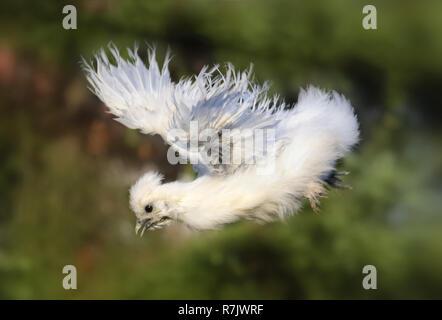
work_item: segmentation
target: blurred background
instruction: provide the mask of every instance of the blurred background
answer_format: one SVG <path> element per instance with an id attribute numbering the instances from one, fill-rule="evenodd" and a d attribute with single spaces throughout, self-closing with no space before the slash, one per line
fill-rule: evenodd
<path id="1" fill-rule="evenodd" d="M 442 1 L 312 1 L 190 0 L 142 1 L 128 0 L 38 1 L 2 0 L 0 6 L 0 299 L 83 299 L 87 298 L 156 299 L 218 298 L 233 299 L 315 299 L 442 298 L 442 132 L 441 128 L 442 74 Z M 197 73 L 203 65 L 229 61 L 242 70 L 253 62 L 257 81 L 272 81 L 272 89 L 291 103 L 296 102 L 300 87 L 310 84 L 340 91 L 352 101 L 361 124 L 361 142 L 353 154 L 343 161 L 340 167 L 352 172 L 345 180 L 354 190 L 333 191 L 322 202 L 320 214 L 315 214 L 306 203 L 303 210 L 283 223 L 279 222 L 262 226 L 251 222 L 239 222 L 218 231 L 195 233 L 176 227 L 146 233 L 142 239 L 134 234 L 135 219 L 128 206 L 128 189 L 142 172 L 156 168 L 170 180 L 190 178 L 192 171 L 188 166 L 170 166 L 166 160 L 166 147 L 159 137 L 144 136 L 113 121 L 100 101 L 90 93 L 80 67 L 81 55 L 88 59 L 111 40 L 122 49 L 138 43 L 156 43 L 161 57 L 169 45 L 174 55 L 170 68 L 174 80 Z M 76 265 L 78 273 L 78 290 L 63 290 L 63 265 Z M 378 290 L 364 290 L 362 268 L 369 264 L 377 266 Z M 78 30 L 64 30 L 62 9 L 65 4 L 76 5 Z M 368 3 L 377 7 L 377 30 L 364 30 L 362 9 Z"/>

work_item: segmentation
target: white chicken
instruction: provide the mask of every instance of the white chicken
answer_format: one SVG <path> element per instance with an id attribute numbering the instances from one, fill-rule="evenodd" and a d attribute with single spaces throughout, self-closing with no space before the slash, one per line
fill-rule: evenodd
<path id="1" fill-rule="evenodd" d="M 251 69 L 238 73 L 230 63 L 223 74 L 216 65 L 212 68 L 204 67 L 198 75 L 173 82 L 168 71 L 169 54 L 161 69 L 157 63 L 154 49 L 148 50 L 148 67 L 144 64 L 136 50 L 128 50 L 130 58 L 125 61 L 114 46 L 109 46 L 112 63 L 104 50 L 95 56 L 95 64 L 84 61 L 83 66 L 92 90 L 106 105 L 119 122 L 132 129 L 138 129 L 145 134 L 159 134 L 171 147 L 168 157 L 171 161 L 190 161 L 199 175 L 191 182 L 176 181 L 162 184 L 162 176 L 155 172 L 147 172 L 130 188 L 130 206 L 137 218 L 136 231 L 162 228 L 175 220 L 197 230 L 214 229 L 243 218 L 265 222 L 288 217 L 301 208 L 303 199 L 307 198 L 315 211 L 328 186 L 344 187 L 337 175 L 347 173 L 335 171 L 336 161 L 344 156 L 358 141 L 359 132 L 357 119 L 348 100 L 336 92 L 327 92 L 311 86 L 301 91 L 296 105 L 288 106 L 277 97 L 270 99 L 267 94 L 268 84 L 261 85 L 253 84 Z"/>

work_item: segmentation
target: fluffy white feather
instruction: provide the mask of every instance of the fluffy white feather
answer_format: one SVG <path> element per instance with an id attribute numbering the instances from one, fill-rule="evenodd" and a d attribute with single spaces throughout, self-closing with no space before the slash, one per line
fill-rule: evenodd
<path id="1" fill-rule="evenodd" d="M 293 108 L 289 108 L 277 98 L 271 99 L 267 96 L 268 85 L 261 86 L 251 83 L 251 70 L 237 73 L 229 63 L 224 75 L 217 67 L 211 69 L 204 67 L 198 75 L 175 83 L 171 81 L 168 69 L 168 54 L 161 70 L 156 62 L 154 50 L 149 50 L 149 66 L 144 64 L 136 51 L 129 50 L 130 60 L 122 59 L 117 49 L 110 47 L 115 63 L 110 62 L 104 51 L 95 57 L 96 68 L 85 62 L 84 67 L 93 92 L 107 105 L 118 121 L 131 128 L 139 129 L 144 133 L 161 135 L 166 142 L 189 158 L 195 156 L 202 161 L 196 167 L 200 177 L 190 182 L 174 182 L 161 184 L 162 177 L 156 173 L 146 173 L 130 190 L 130 204 L 137 217 L 137 230 L 161 228 L 173 221 L 178 221 L 199 230 L 216 228 L 243 218 L 264 221 L 269 221 L 290 215 L 299 209 L 304 198 L 308 198 L 314 209 L 327 184 L 341 185 L 334 167 L 336 160 L 344 156 L 358 140 L 358 123 L 352 107 L 344 97 L 335 92 L 328 92 L 312 87 L 302 90 L 297 103 Z M 206 161 L 199 155 L 209 147 L 205 145 L 196 151 L 185 150 L 185 141 L 171 140 L 167 133 L 176 127 L 189 133 L 189 122 L 197 120 L 200 128 L 212 128 L 216 133 L 224 129 L 240 129 L 273 128 L 276 133 L 276 147 L 270 152 L 263 153 L 262 162 L 272 163 L 275 169 L 271 175 L 256 174 L 256 165 L 249 164 L 243 159 L 242 163 L 217 166 Z"/>
<path id="2" fill-rule="evenodd" d="M 132 129 L 138 129 L 147 134 L 158 134 L 184 157 L 199 160 L 195 168 L 200 173 L 232 173 L 246 163 L 248 159 L 239 164 L 226 166 L 215 166 L 202 156 L 202 152 L 212 147 L 208 141 L 200 150 L 193 151 L 186 147 L 188 139 L 174 140 L 169 134 L 172 129 L 180 129 L 189 134 L 191 121 L 197 122 L 200 129 L 212 129 L 216 134 L 224 129 L 245 131 L 251 129 L 276 128 L 285 107 L 285 103 L 278 103 L 278 96 L 270 100 L 266 94 L 268 87 L 267 83 L 262 86 L 251 83 L 251 69 L 238 73 L 231 64 L 227 64 L 224 75 L 217 66 L 210 69 L 205 66 L 196 77 L 181 79 L 177 84 L 171 81 L 168 69 L 169 57 L 168 53 L 161 69 L 156 61 L 154 49 L 148 50 L 149 65 L 145 66 L 135 50 L 128 49 L 130 59 L 126 61 L 120 55 L 119 50 L 110 44 L 109 49 L 115 64 L 110 61 L 103 49 L 95 57 L 95 67 L 83 60 L 83 65 L 93 92 L 109 107 L 109 111 L 116 116 L 117 121 Z M 250 144 L 242 142 L 241 148 Z"/>

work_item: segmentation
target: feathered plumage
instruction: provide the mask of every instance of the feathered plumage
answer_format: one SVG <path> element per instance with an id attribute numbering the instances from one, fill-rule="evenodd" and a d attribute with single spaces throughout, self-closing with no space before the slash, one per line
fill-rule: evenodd
<path id="1" fill-rule="evenodd" d="M 84 61 L 84 66 L 91 89 L 109 108 L 119 122 L 133 129 L 138 129 L 147 134 L 159 134 L 181 157 L 191 161 L 199 175 L 194 181 L 161 184 L 162 177 L 156 173 L 147 173 L 132 187 L 130 204 L 137 217 L 137 229 L 159 228 L 173 221 L 180 221 L 195 229 L 212 229 L 242 218 L 267 221 L 286 217 L 299 209 L 304 198 L 308 198 L 315 209 L 319 197 L 324 193 L 326 184 L 339 185 L 334 167 L 336 160 L 344 156 L 358 140 L 358 123 L 352 107 L 344 97 L 335 92 L 326 92 L 311 86 L 301 91 L 297 104 L 290 109 L 276 97 L 271 99 L 267 94 L 268 84 L 258 85 L 253 83 L 251 69 L 238 73 L 230 63 L 223 74 L 217 65 L 212 68 L 204 67 L 198 75 L 173 82 L 168 71 L 169 54 L 161 69 L 156 61 L 154 49 L 148 51 L 148 66 L 144 65 L 136 50 L 128 50 L 130 59 L 124 60 L 115 47 L 109 46 L 114 63 L 110 62 L 104 50 L 95 56 L 96 67 Z M 207 129 L 209 136 L 202 141 L 198 140 L 195 148 L 189 148 L 189 139 L 192 135 L 192 123 L 197 123 L 199 131 Z M 256 136 L 250 133 L 258 128 L 272 133 L 264 136 L 264 143 L 258 145 Z M 240 132 L 241 139 L 227 139 L 227 144 L 223 144 L 226 132 Z M 231 149 L 239 148 L 243 156 L 237 161 L 232 161 Z M 219 151 L 214 158 L 206 155 L 213 150 Z M 177 131 L 185 134 L 179 135 L 170 134 Z M 214 148 L 221 142 L 222 148 Z"/>

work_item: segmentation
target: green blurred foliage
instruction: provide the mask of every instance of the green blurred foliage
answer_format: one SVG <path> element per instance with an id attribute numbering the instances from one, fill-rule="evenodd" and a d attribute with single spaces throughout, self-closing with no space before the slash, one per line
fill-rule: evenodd
<path id="1" fill-rule="evenodd" d="M 188 298 L 274 298 L 295 299 L 352 298 L 361 299 L 394 298 L 441 298 L 442 286 L 442 184 L 441 113 L 442 89 L 442 3 L 438 1 L 372 1 L 378 12 L 378 30 L 368 31 L 361 27 L 363 1 L 204 1 L 200 0 L 174 1 L 10 1 L 3 0 L 0 8 L 0 298 L 131 298 L 135 299 Z M 294 103 L 300 86 L 311 84 L 340 91 L 350 98 L 360 119 L 362 140 L 352 155 L 340 165 L 353 173 L 345 179 L 354 190 L 332 192 L 322 200 L 321 214 L 314 214 L 308 207 L 286 221 L 261 226 L 250 222 L 241 222 L 217 231 L 187 235 L 178 228 L 151 232 L 140 239 L 133 234 L 134 219 L 128 208 L 128 188 L 147 165 L 157 167 L 170 179 L 175 179 L 190 168 L 169 166 L 165 160 L 165 147 L 159 139 L 146 137 L 124 128 L 107 117 L 98 100 L 89 93 L 79 66 L 80 56 L 88 57 L 111 40 L 121 47 L 144 41 L 157 44 L 162 53 L 169 45 L 174 53 L 171 69 L 174 79 L 197 72 L 203 65 L 230 61 L 242 69 L 254 62 L 257 81 L 272 80 L 273 90 Z M 62 288 L 62 267 L 69 263 L 78 268 L 78 290 L 68 292 Z M 76 5 L 78 12 L 78 31 L 62 29 L 62 7 L 69 3 Z M 378 290 L 362 290 L 362 267 L 368 264 L 376 265 L 378 272 Z"/>

